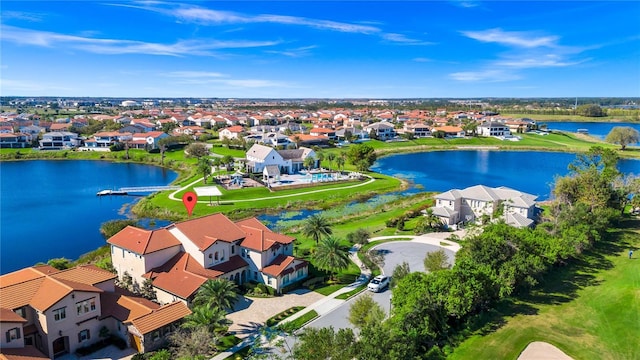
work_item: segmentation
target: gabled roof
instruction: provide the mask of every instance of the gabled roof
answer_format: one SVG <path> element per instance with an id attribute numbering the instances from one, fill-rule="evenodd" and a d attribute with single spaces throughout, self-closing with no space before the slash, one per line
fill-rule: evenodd
<path id="1" fill-rule="evenodd" d="M 449 218 L 458 214 L 458 211 L 455 211 L 446 207 L 432 207 L 433 214 L 437 216 Z"/>
<path id="2" fill-rule="evenodd" d="M 51 276 L 56 279 L 72 281 L 74 282 L 95 285 L 107 281 L 115 279 L 117 275 L 93 265 L 81 265 L 76 267 L 57 272 Z"/>
<path id="3" fill-rule="evenodd" d="M 154 310 L 150 313 L 132 320 L 132 324 L 136 327 L 141 334 L 146 334 L 172 323 L 185 317 L 192 313 L 183 302 L 177 301 Z"/>
<path id="4" fill-rule="evenodd" d="M 517 227 L 527 227 L 531 226 L 534 222 L 533 220 L 525 217 L 517 213 L 508 213 L 506 214 L 505 215 L 505 219 L 507 224 Z"/>
<path id="5" fill-rule="evenodd" d="M 100 293 L 104 291 L 91 285 L 90 285 L 68 280 L 56 279 L 49 277 L 45 277 L 38 289 L 29 303 L 32 307 L 42 312 L 46 311 L 57 303 L 66 296 L 75 291 L 79 291 Z"/>
<path id="6" fill-rule="evenodd" d="M 214 279 L 223 274 L 221 272 L 204 268 L 194 259 L 188 253 L 180 252 L 164 264 L 157 268 L 155 268 L 145 274 L 144 277 L 153 279 L 154 286 L 177 296 L 183 299 L 186 299 L 197 291 L 201 285 L 209 279 Z"/>
<path id="7" fill-rule="evenodd" d="M 461 194 L 460 190 L 454 189 L 453 189 L 437 195 L 435 197 L 436 199 L 449 200 L 455 200 L 461 198 Z"/>
<path id="8" fill-rule="evenodd" d="M 0 309 L 0 323 L 8 323 L 6 322 L 15 323 L 25 323 L 28 321 L 10 309 L 2 307 Z"/>
<path id="9" fill-rule="evenodd" d="M 107 240 L 107 242 L 118 247 L 126 249 L 141 255 L 150 253 L 175 246 L 179 246 L 180 242 L 166 229 L 152 230 L 146 230 L 131 226 L 128 226 Z"/>
<path id="10" fill-rule="evenodd" d="M 261 252 L 275 246 L 292 243 L 295 239 L 295 238 L 286 235 L 275 233 L 270 230 L 256 218 L 250 218 L 236 223 L 238 224 L 246 234 L 245 239 L 240 244 L 241 246 Z"/>
<path id="11" fill-rule="evenodd" d="M 101 318 L 106 318 L 110 316 L 124 323 L 129 322 L 134 319 L 147 314 L 160 307 L 160 305 L 146 299 L 139 297 L 125 295 L 117 292 L 106 292 L 101 295 Z"/>
<path id="12" fill-rule="evenodd" d="M 266 175 L 269 176 L 275 176 L 280 175 L 280 170 L 278 165 L 268 165 L 264 168 L 263 172 L 266 172 Z"/>
<path id="13" fill-rule="evenodd" d="M 265 267 L 261 270 L 262 272 L 275 277 L 280 276 L 285 270 L 285 269 L 295 261 L 294 257 L 281 254 L 274 259 L 271 264 Z"/>
<path id="14" fill-rule="evenodd" d="M 275 152 L 275 149 L 270 147 L 258 144 L 255 144 L 245 153 L 249 156 L 260 159 L 264 160 L 271 152 Z"/>
<path id="15" fill-rule="evenodd" d="M 177 237 L 181 234 L 175 234 L 175 228 L 202 251 L 208 248 L 219 240 L 227 242 L 233 242 L 241 239 L 245 236 L 244 232 L 223 214 L 218 213 L 199 218 L 183 221 L 167 228 Z"/>

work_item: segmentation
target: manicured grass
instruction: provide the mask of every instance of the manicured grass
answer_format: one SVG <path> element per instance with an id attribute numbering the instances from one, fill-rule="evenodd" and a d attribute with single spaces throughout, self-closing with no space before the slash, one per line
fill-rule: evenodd
<path id="1" fill-rule="evenodd" d="M 270 318 L 265 322 L 266 326 L 272 326 L 287 318 L 300 311 L 305 308 L 302 306 L 295 306 L 279 313 L 275 315 Z"/>
<path id="2" fill-rule="evenodd" d="M 511 304 L 503 304 L 494 312 L 492 321 L 488 322 L 454 350 L 451 359 L 516 359 L 520 352 L 532 341 L 544 341 L 553 344 L 575 359 L 640 359 L 640 347 L 638 342 L 640 331 L 640 303 L 638 299 L 640 286 L 640 256 L 634 254 L 634 259 L 628 259 L 628 250 L 640 248 L 640 220 L 625 220 L 624 229 L 611 232 L 609 238 L 579 260 L 564 268 L 554 269 L 546 283 L 530 295 Z"/>
<path id="3" fill-rule="evenodd" d="M 304 314 L 298 318 L 289 322 L 285 322 L 284 326 L 287 330 L 288 331 L 295 331 L 301 328 L 302 326 L 318 317 L 320 315 L 314 310 L 310 310 L 310 311 Z"/>
<path id="4" fill-rule="evenodd" d="M 365 283 L 361 285 L 350 291 L 346 293 L 341 294 L 335 297 L 337 299 L 344 300 L 348 299 L 353 296 L 359 293 L 367 287 L 367 283 Z"/>
<path id="5" fill-rule="evenodd" d="M 235 158 L 245 158 L 246 152 L 246 151 L 238 149 L 231 149 L 224 146 L 215 146 L 210 150 L 215 154 L 223 156 L 230 155 L 234 157 Z"/>

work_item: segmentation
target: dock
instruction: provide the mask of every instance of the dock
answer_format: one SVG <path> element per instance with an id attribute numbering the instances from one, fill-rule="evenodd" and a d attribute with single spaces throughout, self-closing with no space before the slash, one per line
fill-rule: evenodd
<path id="1" fill-rule="evenodd" d="M 102 190 L 96 193 L 97 196 L 124 195 L 128 195 L 131 193 L 137 193 L 154 192 L 172 190 L 177 190 L 181 187 L 177 186 L 145 186 L 143 187 L 125 187 L 115 190 Z"/>

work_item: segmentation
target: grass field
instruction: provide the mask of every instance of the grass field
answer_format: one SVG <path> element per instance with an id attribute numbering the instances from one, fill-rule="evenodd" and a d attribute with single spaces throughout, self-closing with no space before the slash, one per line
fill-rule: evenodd
<path id="1" fill-rule="evenodd" d="M 640 359 L 640 257 L 637 250 L 632 260 L 627 257 L 629 249 L 639 250 L 640 246 L 640 219 L 629 220 L 623 223 L 624 229 L 611 232 L 609 238 L 576 262 L 564 268 L 554 269 L 543 286 L 532 294 L 511 304 L 502 304 L 492 315 L 492 320 L 467 339 L 450 355 L 450 359 L 516 359 L 521 351 L 532 341 L 544 341 L 554 345 L 576 360 L 605 359 Z"/>

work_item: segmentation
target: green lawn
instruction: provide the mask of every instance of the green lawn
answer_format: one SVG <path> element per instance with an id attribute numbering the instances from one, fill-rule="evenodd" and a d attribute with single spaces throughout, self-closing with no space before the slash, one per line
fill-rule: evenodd
<path id="1" fill-rule="evenodd" d="M 489 323 L 457 347 L 450 358 L 455 359 L 516 359 L 520 352 L 532 341 L 544 341 L 555 345 L 574 359 L 640 359 L 640 257 L 637 250 L 634 259 L 628 259 L 629 248 L 638 250 L 640 246 L 640 220 L 628 220 L 624 223 L 626 229 L 612 232 L 608 241 L 602 243 L 593 251 L 585 254 L 581 260 L 567 267 L 553 269 L 548 280 L 540 289 L 529 296 L 512 304 L 499 307 L 494 315 L 494 321 Z"/>

